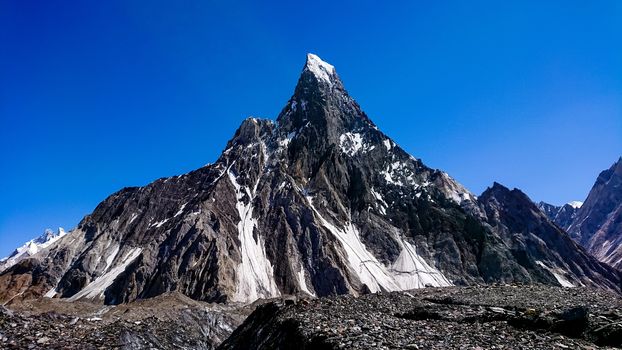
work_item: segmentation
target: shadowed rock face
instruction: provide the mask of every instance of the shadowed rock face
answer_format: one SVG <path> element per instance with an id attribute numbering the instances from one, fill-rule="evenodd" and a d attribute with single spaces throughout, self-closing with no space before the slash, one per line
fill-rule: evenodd
<path id="1" fill-rule="evenodd" d="M 479 201 L 482 205 L 494 232 L 498 234 L 509 248 L 512 255 L 524 269 L 528 270 L 530 276 L 546 276 L 537 278 L 547 278 L 558 283 L 563 286 L 585 286 L 596 287 L 607 285 L 609 289 L 616 290 L 620 285 L 619 273 L 596 260 L 574 241 L 561 229 L 550 221 L 544 213 L 522 192 L 518 189 L 510 190 L 496 183 L 479 197 Z M 489 265 L 497 268 L 500 276 L 507 272 L 507 268 L 494 264 Z"/>
<path id="2" fill-rule="evenodd" d="M 376 127 L 345 90 L 333 67 L 310 54 L 292 96 L 276 121 L 246 118 L 215 163 L 180 176 L 158 180 L 144 187 L 123 189 L 107 198 L 71 232 L 31 259 L 22 261 L 0 275 L 0 301 L 46 294 L 69 299 L 100 299 L 111 305 L 176 291 L 198 300 L 218 302 L 245 302 L 291 294 L 321 296 L 411 289 L 428 286 L 466 285 L 493 282 L 527 282 L 585 284 L 619 291 L 619 276 L 588 257 L 577 246 L 558 243 L 560 232 L 542 215 L 527 215 L 521 206 L 533 204 L 496 190 L 479 200 L 443 171 L 431 169 L 404 151 Z"/>
<path id="3" fill-rule="evenodd" d="M 538 202 L 538 208 L 544 212 L 547 217 L 561 228 L 565 230 L 571 224 L 574 219 L 577 212 L 580 208 L 576 206 L 569 204 L 565 204 L 562 206 L 556 206 L 543 202 Z"/>
<path id="4" fill-rule="evenodd" d="M 618 268 L 622 267 L 622 157 L 608 169 L 600 173 L 585 202 L 577 212 L 572 221 L 566 228 L 569 234 L 600 260 Z"/>

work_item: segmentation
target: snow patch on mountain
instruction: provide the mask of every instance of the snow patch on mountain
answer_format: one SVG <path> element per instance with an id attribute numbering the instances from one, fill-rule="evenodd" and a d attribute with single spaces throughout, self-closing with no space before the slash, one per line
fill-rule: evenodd
<path id="1" fill-rule="evenodd" d="M 350 156 L 353 156 L 363 148 L 363 138 L 361 134 L 357 133 L 348 132 L 343 134 L 339 136 L 341 150 L 346 154 Z"/>
<path id="2" fill-rule="evenodd" d="M 390 151 L 393 146 L 393 144 L 389 139 L 385 139 L 383 142 L 384 145 L 388 152 L 389 151 Z"/>
<path id="3" fill-rule="evenodd" d="M 468 200 L 474 202 L 478 199 L 465 188 L 460 184 L 456 182 L 446 173 L 442 172 L 440 177 L 437 179 L 436 184 L 439 189 L 450 199 L 458 204 L 462 204 L 463 201 Z"/>
<path id="4" fill-rule="evenodd" d="M 332 82 L 330 78 L 335 72 L 334 66 L 333 66 L 322 60 L 318 56 L 314 54 L 309 53 L 307 56 L 307 61 L 306 68 L 314 74 L 317 78 L 322 80 L 332 85 Z"/>
<path id="5" fill-rule="evenodd" d="M 51 229 L 46 229 L 42 235 L 27 242 L 23 245 L 15 250 L 12 254 L 7 257 L 0 259 L 0 272 L 1 272 L 13 266 L 22 260 L 32 256 L 51 245 L 67 234 L 63 228 L 61 226 L 55 234 Z"/>
<path id="6" fill-rule="evenodd" d="M 581 201 L 572 201 L 568 203 L 566 203 L 570 206 L 576 209 L 579 209 L 583 204 L 583 202 Z"/>
<path id="7" fill-rule="evenodd" d="M 378 210 L 379 210 L 381 214 L 385 215 L 386 213 L 386 209 L 388 208 L 388 204 L 384 201 L 383 197 L 377 192 L 376 192 L 374 188 L 371 188 L 370 192 L 372 195 L 376 200 L 378 204 Z"/>
<path id="8" fill-rule="evenodd" d="M 300 269 L 297 274 L 298 284 L 301 290 L 306 293 L 312 296 L 316 296 L 314 292 L 311 291 L 307 285 L 305 277 L 305 274 L 304 267 L 301 263 L 300 268 Z"/>
<path id="9" fill-rule="evenodd" d="M 109 254 L 106 259 L 106 266 L 104 270 L 104 272 L 108 271 L 108 270 L 114 261 L 120 249 L 120 246 L 117 244 L 112 250 Z"/>
<path id="10" fill-rule="evenodd" d="M 232 300 L 242 302 L 250 302 L 262 298 L 271 298 L 279 296 L 280 292 L 277 288 L 273 273 L 273 267 L 267 257 L 265 248 L 261 236 L 257 241 L 252 234 L 257 224 L 257 220 L 253 216 L 253 200 L 259 180 L 251 192 L 247 186 L 243 188 L 237 181 L 237 177 L 230 171 L 228 171 L 229 179 L 235 190 L 237 201 L 236 206 L 240 219 L 238 227 L 241 255 L 241 261 L 236 270 L 236 290 Z M 248 196 L 248 203 L 244 203 L 243 199 L 245 194 Z"/>
<path id="11" fill-rule="evenodd" d="M 423 287 L 427 285 L 436 286 L 447 286 L 452 285 L 441 272 L 428 264 L 417 254 L 414 246 L 400 239 L 397 240 L 402 247 L 401 254 L 391 267 L 384 266 L 367 248 L 361 240 L 359 230 L 349 221 L 344 228 L 339 228 L 327 221 L 314 206 L 312 197 L 307 196 L 311 208 L 324 227 L 330 231 L 337 239 L 346 253 L 346 259 L 350 268 L 359 279 L 363 283 L 373 292 L 388 291 L 397 291 Z"/>
<path id="12" fill-rule="evenodd" d="M 572 283 L 565 277 L 557 271 L 556 270 L 551 268 L 546 265 L 541 261 L 537 260 L 539 261 L 536 261 L 536 264 L 542 267 L 552 274 L 556 279 L 561 286 L 571 288 L 576 286 Z"/>
<path id="13" fill-rule="evenodd" d="M 97 278 L 77 293 L 68 299 L 70 301 L 78 300 L 83 298 L 92 299 L 103 297 L 106 289 L 112 285 L 119 275 L 121 275 L 127 268 L 142 252 L 142 248 L 135 247 L 128 251 L 118 265 Z"/>
<path id="14" fill-rule="evenodd" d="M 391 267 L 391 271 L 397 283 L 401 290 L 413 289 L 426 287 L 426 285 L 437 286 L 452 286 L 451 282 L 438 270 L 429 265 L 421 256 L 417 254 L 415 246 L 401 238 L 398 242 L 402 247 L 401 253 Z"/>
<path id="15" fill-rule="evenodd" d="M 183 204 L 173 217 L 176 217 L 182 214 L 185 208 L 188 203 L 187 202 Z"/>

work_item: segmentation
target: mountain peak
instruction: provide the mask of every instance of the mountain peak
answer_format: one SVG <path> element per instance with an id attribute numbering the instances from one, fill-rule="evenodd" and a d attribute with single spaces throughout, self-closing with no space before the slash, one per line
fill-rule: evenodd
<path id="1" fill-rule="evenodd" d="M 333 143 L 338 142 L 340 135 L 348 131 L 359 130 L 365 126 L 372 127 L 373 125 L 357 103 L 351 98 L 345 89 L 333 65 L 326 62 L 316 55 L 309 53 L 293 94 L 288 103 L 276 119 L 281 133 L 286 135 L 292 132 L 299 133 L 304 129 L 308 131 L 313 130 L 314 138 L 320 139 L 323 144 L 325 139 Z"/>
<path id="2" fill-rule="evenodd" d="M 312 73 L 317 79 L 321 80 L 330 84 L 333 82 L 332 78 L 335 74 L 335 70 L 334 66 L 324 61 L 318 56 L 312 53 L 308 53 L 304 71 L 308 71 Z"/>

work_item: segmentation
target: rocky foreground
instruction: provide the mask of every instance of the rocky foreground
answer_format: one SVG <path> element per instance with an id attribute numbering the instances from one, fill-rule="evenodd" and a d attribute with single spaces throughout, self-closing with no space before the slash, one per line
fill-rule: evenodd
<path id="1" fill-rule="evenodd" d="M 403 292 L 364 295 L 359 297 L 343 296 L 315 299 L 281 299 L 244 306 L 228 306 L 198 302 L 178 294 L 168 294 L 154 298 L 115 306 L 47 299 L 26 301 L 0 308 L 0 349 L 215 349 L 429 349 L 596 349 L 622 346 L 622 298 L 618 295 L 582 288 L 568 288 L 537 286 L 492 286 L 474 287 L 427 288 Z"/>
<path id="2" fill-rule="evenodd" d="M 0 306 L 0 349 L 78 349 L 82 350 L 99 349 L 213 349 L 231 334 L 234 328 L 241 323 L 251 310 L 248 306 L 239 308 L 198 302 L 178 294 L 168 294 L 154 298 L 122 305 L 111 306 L 82 302 L 69 302 L 53 299 L 44 299 L 28 301 L 6 307 Z"/>
<path id="3" fill-rule="evenodd" d="M 622 346 L 622 299 L 617 295 L 580 288 L 566 288 L 535 286 L 493 286 L 495 287 L 431 288 L 385 294 L 371 294 L 361 297 L 343 296 L 320 299 L 268 303 L 259 307 L 219 348 L 224 349 L 459 349 L 594 349 Z"/>

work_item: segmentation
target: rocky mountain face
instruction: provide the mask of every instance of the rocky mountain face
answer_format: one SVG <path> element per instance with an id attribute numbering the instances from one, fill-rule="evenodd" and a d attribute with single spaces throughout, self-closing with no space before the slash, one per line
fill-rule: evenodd
<path id="1" fill-rule="evenodd" d="M 585 247 L 600 260 L 618 268 L 622 267 L 622 157 L 608 169 L 600 173 L 585 202 L 577 212 L 572 221 L 567 227 L 568 234 Z"/>
<path id="2" fill-rule="evenodd" d="M 590 257 L 551 222 L 524 194 L 496 185 L 477 198 L 447 174 L 430 168 L 410 155 L 379 130 L 346 91 L 333 66 L 309 54 L 293 95 L 275 121 L 246 118 L 215 163 L 177 177 L 160 179 L 144 187 L 125 188 L 107 198 L 71 232 L 41 252 L 12 266 L 0 275 L 0 302 L 45 295 L 70 300 L 92 299 L 115 304 L 175 291 L 194 299 L 212 302 L 247 302 L 293 294 L 319 296 L 397 291 L 429 286 L 469 285 L 496 282 L 541 283 L 568 286 L 589 285 L 620 292 L 620 277 L 616 271 Z"/>
<path id="3" fill-rule="evenodd" d="M 16 249 L 7 257 L 0 259 L 0 272 L 1 272 L 14 265 L 20 261 L 29 257 L 46 248 L 51 245 L 66 234 L 65 230 L 59 227 L 56 233 L 50 229 L 46 229 L 43 234 L 38 237 L 27 242 L 22 246 Z"/>
<path id="4" fill-rule="evenodd" d="M 567 229 L 574 219 L 577 211 L 578 211 L 583 203 L 578 201 L 574 201 L 560 206 L 556 206 L 542 201 L 537 204 L 539 209 L 542 210 L 549 219 L 560 227 L 560 228 Z"/>
<path id="5" fill-rule="evenodd" d="M 607 266 L 599 262 L 577 243 L 572 240 L 563 230 L 549 220 L 545 214 L 522 192 L 517 189 L 510 190 L 497 183 L 487 189 L 478 199 L 485 211 L 488 223 L 492 226 L 493 230 L 502 240 L 522 269 L 527 269 L 532 279 L 524 282 L 542 281 L 545 277 L 537 277 L 543 274 L 555 281 L 560 285 L 568 287 L 577 286 L 586 286 L 597 287 L 607 285 L 609 289 L 616 290 L 620 284 L 619 273 Z M 500 262 L 491 262 L 486 265 L 494 269 L 498 269 L 499 279 L 504 279 L 502 274 L 511 269 Z"/>

